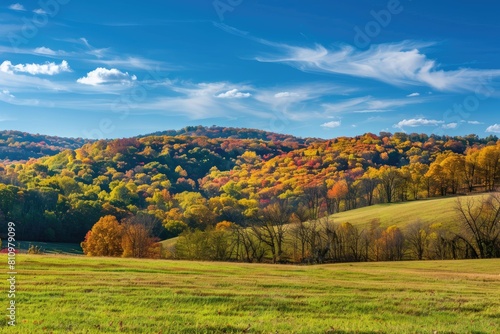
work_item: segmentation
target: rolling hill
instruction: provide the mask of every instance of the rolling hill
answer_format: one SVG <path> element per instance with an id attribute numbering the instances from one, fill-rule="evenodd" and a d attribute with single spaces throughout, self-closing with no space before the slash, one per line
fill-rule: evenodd
<path id="1" fill-rule="evenodd" d="M 372 220 L 379 220 L 383 228 L 391 225 L 395 225 L 403 229 L 409 224 L 418 221 L 427 224 L 441 223 L 443 227 L 454 231 L 459 228 L 458 218 L 455 209 L 458 200 L 469 198 L 481 199 L 489 194 L 475 194 L 466 196 L 424 199 L 415 201 L 394 203 L 385 203 L 343 212 L 332 215 L 330 219 L 337 223 L 349 222 L 355 226 L 363 228 L 367 226 Z"/>

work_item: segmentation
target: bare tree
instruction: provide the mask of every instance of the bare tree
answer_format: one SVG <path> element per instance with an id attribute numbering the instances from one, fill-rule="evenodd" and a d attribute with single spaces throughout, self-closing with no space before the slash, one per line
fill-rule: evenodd
<path id="1" fill-rule="evenodd" d="M 233 232 L 236 236 L 237 248 L 238 246 L 237 254 L 237 258 L 241 255 L 241 259 L 245 261 L 250 263 L 255 262 L 261 262 L 265 254 L 265 250 L 261 242 L 256 236 L 252 229 L 238 226 L 233 229 Z"/>
<path id="2" fill-rule="evenodd" d="M 285 240 L 285 236 L 292 214 L 292 210 L 288 205 L 287 201 L 281 200 L 270 205 L 261 211 L 261 216 L 260 223 L 251 227 L 257 238 L 263 243 L 267 245 L 272 255 L 273 263 L 281 262 L 283 259 L 283 248 Z"/>
<path id="3" fill-rule="evenodd" d="M 139 215 L 126 219 L 123 223 L 123 233 L 122 246 L 124 250 L 123 256 L 128 257 L 144 258 L 151 256 L 151 246 L 157 241 L 152 236 L 153 229 L 160 223 L 156 217 L 145 214 L 139 214 Z"/>
<path id="4" fill-rule="evenodd" d="M 487 258 L 500 256 L 500 193 L 495 193 L 488 196 L 484 196 L 478 201 L 473 198 L 469 198 L 465 201 L 457 200 L 457 210 L 461 219 L 464 232 L 460 237 L 468 243 L 474 253 L 475 257 Z"/>
<path id="5" fill-rule="evenodd" d="M 430 229 L 428 225 L 421 222 L 422 221 L 417 220 L 409 225 L 406 230 L 405 236 L 410 250 L 413 254 L 416 259 L 422 260 L 425 252 L 427 248 Z"/>
<path id="6" fill-rule="evenodd" d="M 461 221 L 465 232 L 461 236 L 466 243 L 470 246 L 476 257 L 485 258 L 500 257 L 500 193 L 494 193 L 487 196 L 483 196 L 479 201 L 472 196 L 464 200 L 457 199 L 456 209 Z"/>

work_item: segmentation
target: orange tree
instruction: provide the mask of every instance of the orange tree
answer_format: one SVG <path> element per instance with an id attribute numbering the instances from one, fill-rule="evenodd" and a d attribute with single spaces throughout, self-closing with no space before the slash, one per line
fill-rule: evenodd
<path id="1" fill-rule="evenodd" d="M 89 256 L 121 256 L 123 252 L 122 245 L 123 228 L 119 223 L 115 216 L 108 215 L 99 219 L 99 220 L 86 235 L 84 241 L 80 244 L 85 254 Z"/>

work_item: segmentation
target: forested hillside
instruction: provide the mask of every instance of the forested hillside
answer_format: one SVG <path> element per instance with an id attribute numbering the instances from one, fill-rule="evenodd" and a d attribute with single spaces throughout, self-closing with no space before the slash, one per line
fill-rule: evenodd
<path id="1" fill-rule="evenodd" d="M 5 131 L 0 131 L 0 161 L 7 163 L 13 161 L 26 161 L 32 158 L 38 158 L 49 155 L 54 155 L 66 149 L 75 149 L 90 141 L 79 138 L 65 138 L 53 136 L 48 136 L 36 134 L 31 134 L 18 131 Z"/>
<path id="2" fill-rule="evenodd" d="M 344 137 L 327 140 L 303 139 L 254 130 L 193 127 L 178 131 L 169 131 L 162 134 L 133 138 L 96 141 L 49 156 L 23 163 L 3 164 L 0 169 L 0 198 L 1 222 L 16 221 L 18 237 L 28 240 L 81 242 L 87 232 L 102 217 L 110 215 L 120 220 L 138 215 L 151 217 L 157 224 L 154 230 L 155 237 L 173 237 L 189 229 L 207 230 L 218 226 L 249 226 L 260 224 L 270 213 L 266 208 L 275 207 L 291 213 L 285 217 L 288 222 L 313 220 L 338 212 L 375 204 L 410 200 L 454 194 L 495 190 L 500 183 L 500 141 L 494 136 L 482 140 L 474 135 L 455 137 L 397 133 L 366 134 L 352 138 Z M 78 142 L 66 142 L 70 147 Z"/>
<path id="3" fill-rule="evenodd" d="M 209 127 L 197 126 L 189 126 L 178 130 L 169 130 L 150 134 L 140 137 L 153 136 L 176 136 L 180 135 L 191 136 L 204 136 L 210 138 L 225 138 L 248 139 L 252 139 L 268 141 L 283 141 L 296 142 L 302 144 L 307 142 L 318 141 L 320 140 L 311 138 L 305 139 L 289 135 L 270 132 L 254 129 L 225 127 L 213 126 Z"/>

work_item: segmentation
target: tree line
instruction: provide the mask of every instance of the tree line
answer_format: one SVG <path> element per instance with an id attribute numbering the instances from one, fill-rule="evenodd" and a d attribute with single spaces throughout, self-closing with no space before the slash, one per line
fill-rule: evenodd
<path id="1" fill-rule="evenodd" d="M 493 258 L 500 256 L 500 193 L 493 193 L 480 198 L 457 198 L 455 208 L 456 218 L 460 225 L 459 232 L 453 232 L 437 223 L 423 223 L 417 219 L 403 228 L 393 225 L 383 228 L 378 220 L 372 220 L 367 228 L 361 228 L 346 222 L 337 224 L 327 217 L 303 221 L 285 201 L 278 201 L 261 210 L 259 216 L 259 221 L 248 227 L 239 226 L 229 222 L 222 222 L 204 231 L 198 230 L 189 230 L 181 234 L 175 246 L 166 255 L 171 258 L 198 260 L 285 263 L 313 263 L 408 260 Z"/>

